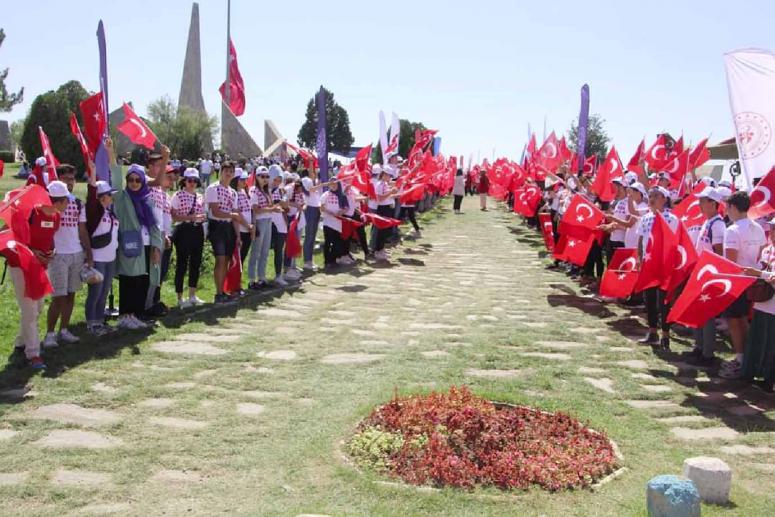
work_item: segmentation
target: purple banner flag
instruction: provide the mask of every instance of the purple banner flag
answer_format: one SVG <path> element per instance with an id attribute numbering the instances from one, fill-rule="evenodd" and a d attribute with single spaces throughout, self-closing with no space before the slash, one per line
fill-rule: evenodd
<path id="1" fill-rule="evenodd" d="M 581 89 L 581 105 L 578 123 L 578 159 L 577 161 L 579 170 L 575 172 L 582 172 L 586 160 L 586 156 L 585 152 L 589 119 L 589 106 L 590 98 L 588 85 L 584 84 Z"/>
<path id="2" fill-rule="evenodd" d="M 316 97 L 316 102 L 318 110 L 318 119 L 316 145 L 316 149 L 319 165 L 319 175 L 321 182 L 328 182 L 328 152 L 326 128 L 327 124 L 326 115 L 326 93 L 322 86 Z"/>
<path id="3" fill-rule="evenodd" d="M 104 27 L 102 20 L 100 20 L 98 25 L 97 34 L 99 53 L 99 71 L 100 89 L 103 95 L 104 117 L 106 124 L 106 137 L 109 133 L 109 123 L 107 67 L 106 48 L 106 41 Z M 95 164 L 97 179 L 111 182 L 110 166 L 108 154 L 103 143 L 100 143 L 95 154 Z"/>

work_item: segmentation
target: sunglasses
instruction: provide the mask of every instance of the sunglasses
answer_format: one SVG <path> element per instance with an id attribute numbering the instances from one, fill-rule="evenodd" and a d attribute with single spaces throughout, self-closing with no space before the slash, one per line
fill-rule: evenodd
<path id="1" fill-rule="evenodd" d="M 186 181 L 188 183 L 196 183 L 199 181 L 195 178 L 187 178 Z"/>
<path id="2" fill-rule="evenodd" d="M 133 183 L 141 184 L 142 182 L 140 178 L 132 177 L 131 177 L 126 180 L 128 184 L 135 184 Z"/>

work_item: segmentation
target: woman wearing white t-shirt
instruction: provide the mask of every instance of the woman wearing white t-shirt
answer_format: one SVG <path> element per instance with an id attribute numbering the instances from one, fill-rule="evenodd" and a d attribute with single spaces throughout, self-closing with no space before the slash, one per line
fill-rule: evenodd
<path id="1" fill-rule="evenodd" d="M 375 188 L 377 199 L 377 214 L 383 217 L 391 218 L 393 214 L 394 201 L 397 191 L 390 183 L 390 177 L 388 173 L 383 170 L 379 177 L 379 181 L 376 183 Z M 377 229 L 376 242 L 374 248 L 374 255 L 378 260 L 387 261 L 387 255 L 384 249 L 386 241 L 391 231 L 390 229 Z"/>
<path id="2" fill-rule="evenodd" d="M 741 372 L 741 378 L 752 381 L 756 378 L 762 378 L 762 382 L 756 382 L 765 392 L 772 393 L 775 382 L 775 296 L 768 301 L 755 303 L 753 307 L 753 316 L 746 341 Z M 769 221 L 769 244 L 762 251 L 758 267 L 744 268 L 745 273 L 753 276 L 760 277 L 771 284 L 775 285 L 775 218 Z"/>
<path id="3" fill-rule="evenodd" d="M 342 254 L 342 241 L 341 237 L 342 227 L 342 222 L 340 218 L 343 214 L 346 208 L 341 205 L 339 192 L 340 186 L 339 182 L 332 182 L 329 187 L 329 190 L 321 196 L 321 215 L 324 233 L 324 246 L 323 250 L 325 266 L 330 267 L 336 266 Z"/>
<path id="4" fill-rule="evenodd" d="M 107 181 L 95 181 L 92 173 L 89 181 L 86 206 L 87 226 L 89 230 L 94 268 L 102 274 L 103 282 L 89 285 L 85 306 L 85 316 L 87 324 L 87 329 L 92 335 L 102 336 L 113 330 L 105 321 L 104 315 L 106 299 L 110 290 L 115 273 L 116 265 L 116 252 L 118 248 L 118 235 L 119 223 L 112 210 L 113 195 L 116 191 Z"/>
<path id="5" fill-rule="evenodd" d="M 251 191 L 251 204 L 255 221 L 256 237 L 252 245 L 248 267 L 249 283 L 248 288 L 254 290 L 260 290 L 267 287 L 266 272 L 269 251 L 272 243 L 272 217 L 274 213 L 282 213 L 282 207 L 273 204 L 271 192 L 269 190 L 269 170 L 263 166 L 258 168 L 256 175 L 256 185 Z"/>
<path id="6" fill-rule="evenodd" d="M 304 196 L 305 212 L 305 219 L 306 221 L 304 233 L 303 251 L 304 269 L 313 272 L 316 268 L 313 262 L 314 247 L 320 221 L 320 215 L 321 197 L 323 186 L 319 181 L 317 172 L 314 168 L 309 171 L 309 175 L 301 178 Z"/>
<path id="7" fill-rule="evenodd" d="M 171 203 L 171 211 L 173 220 L 176 224 L 173 234 L 175 243 L 176 257 L 175 284 L 179 308 L 183 309 L 205 303 L 196 295 L 201 266 L 204 244 L 204 230 L 205 214 L 203 197 L 197 191 L 201 184 L 198 171 L 194 168 L 187 168 L 184 172 L 181 182 L 181 189 L 174 194 Z M 188 273 L 188 298 L 184 298 L 184 279 Z"/>
<path id="8" fill-rule="evenodd" d="M 275 284 L 283 287 L 288 285 L 283 275 L 284 249 L 286 241 L 288 225 L 287 220 L 288 204 L 285 190 L 283 186 L 283 170 L 276 164 L 269 167 L 270 192 L 273 205 L 281 207 L 282 211 L 271 213 L 272 229 L 272 248 L 274 252 Z"/>
<path id="9" fill-rule="evenodd" d="M 724 254 L 726 258 L 742 267 L 754 267 L 758 265 L 761 251 L 766 243 L 766 239 L 763 229 L 755 222 L 750 220 L 747 213 L 750 206 L 750 198 L 747 192 L 737 191 L 726 200 L 727 214 L 732 223 L 726 230 L 724 237 Z M 751 308 L 751 304 L 744 293 L 728 307 L 723 314 L 727 319 L 731 339 L 736 358 L 723 364 L 719 374 L 720 378 L 735 379 L 740 378 L 746 337 L 748 330 L 748 317 Z"/>

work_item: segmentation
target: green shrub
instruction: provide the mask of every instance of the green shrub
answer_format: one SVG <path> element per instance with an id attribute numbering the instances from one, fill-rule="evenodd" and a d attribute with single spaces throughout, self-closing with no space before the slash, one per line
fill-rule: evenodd
<path id="1" fill-rule="evenodd" d="M 6 164 L 15 162 L 15 155 L 13 151 L 0 151 L 0 161 L 2 161 L 6 163 Z"/>
<path id="2" fill-rule="evenodd" d="M 347 445 L 347 451 L 358 465 L 379 471 L 386 470 L 388 466 L 386 462 L 389 457 L 403 447 L 404 441 L 400 434 L 392 433 L 383 431 L 375 427 L 369 427 L 353 436 Z"/>

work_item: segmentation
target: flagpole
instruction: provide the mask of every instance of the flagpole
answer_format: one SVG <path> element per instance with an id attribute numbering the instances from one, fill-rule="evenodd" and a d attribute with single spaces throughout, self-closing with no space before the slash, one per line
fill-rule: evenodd
<path id="1" fill-rule="evenodd" d="M 226 79 L 224 91 L 225 97 L 225 105 L 230 108 L 230 49 L 230 8 L 231 0 L 227 0 L 227 27 L 226 50 Z M 221 148 L 224 153 L 226 148 L 225 141 L 225 132 L 223 128 L 223 121 L 222 119 L 221 130 L 222 128 Z"/>

